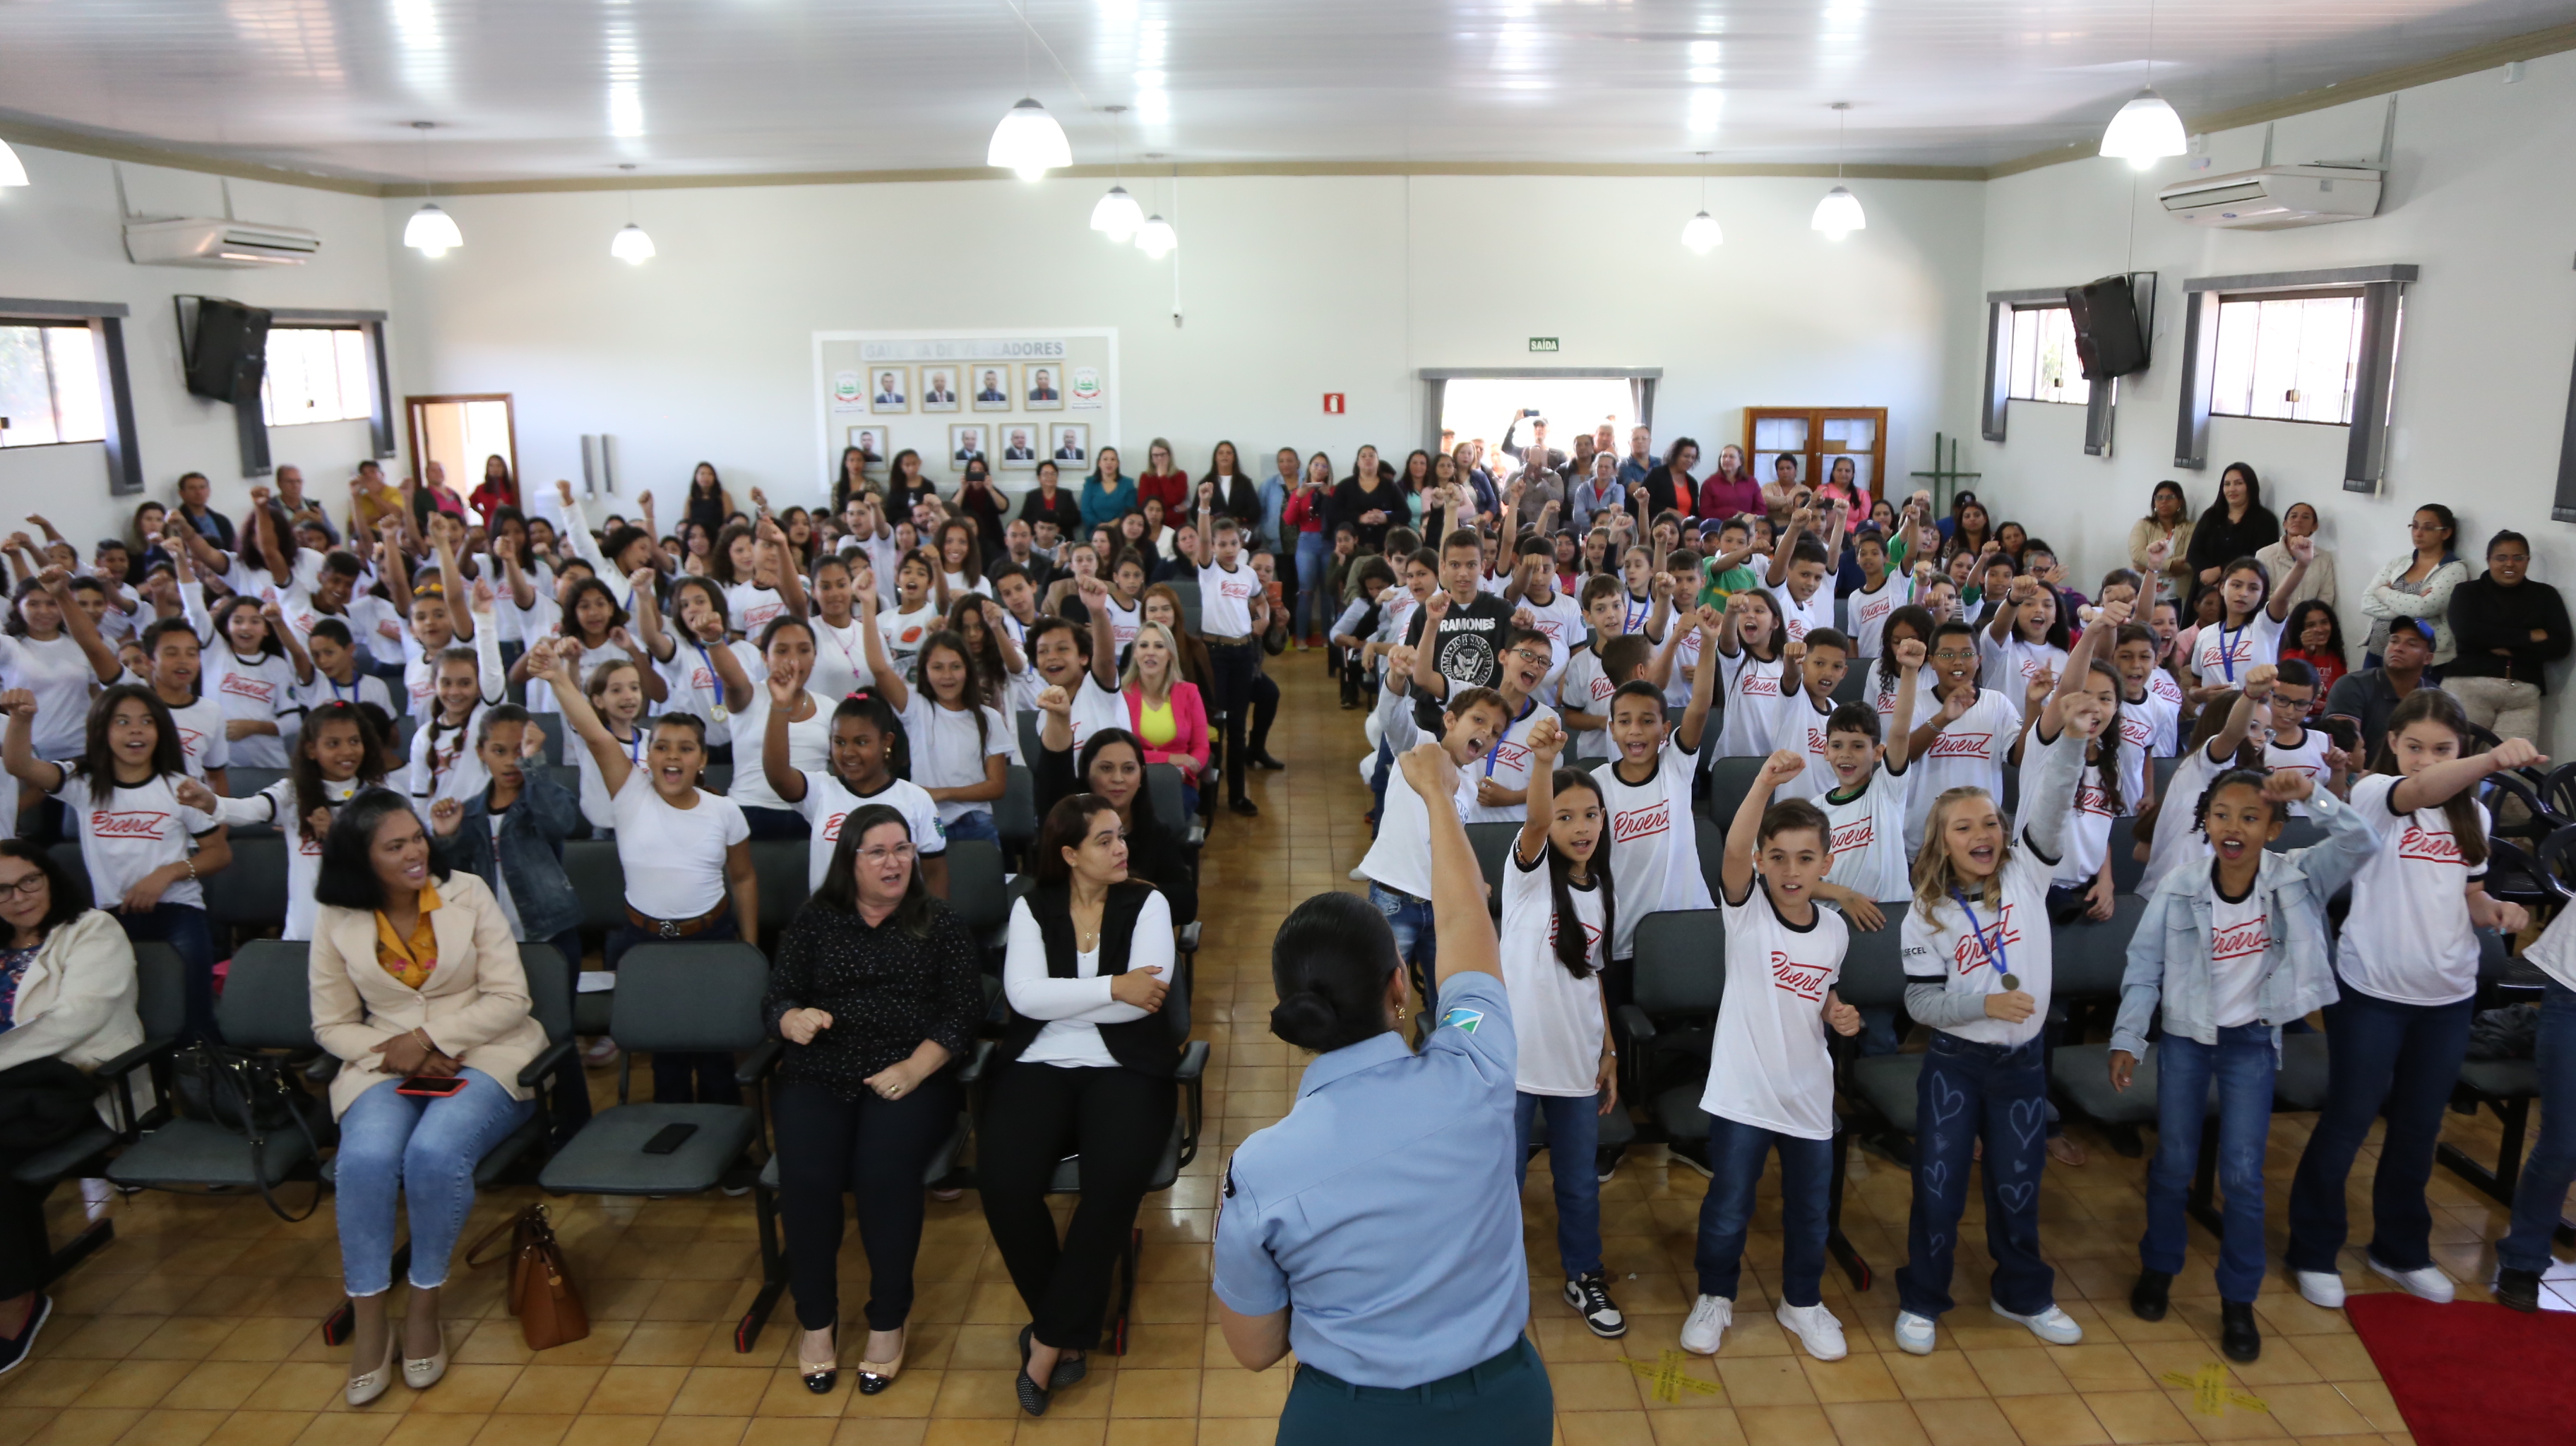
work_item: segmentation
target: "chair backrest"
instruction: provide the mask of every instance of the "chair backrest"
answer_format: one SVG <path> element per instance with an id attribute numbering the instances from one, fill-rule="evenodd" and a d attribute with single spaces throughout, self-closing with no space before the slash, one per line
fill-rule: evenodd
<path id="1" fill-rule="evenodd" d="M 1016 712 L 1016 724 L 1022 760 L 1033 767 L 1034 759 L 1040 755 L 1041 714 L 1035 709 L 1021 709 Z"/>
<path id="2" fill-rule="evenodd" d="M 705 791 L 714 794 L 728 794 L 734 774 L 734 768 L 726 765 L 711 765 L 703 770 L 699 786 Z"/>
<path id="3" fill-rule="evenodd" d="M 185 1029 L 185 964 L 170 944 L 147 940 L 132 945 L 137 969 L 138 991 L 137 1010 L 146 1040 L 164 1040 L 176 1038 Z"/>
<path id="4" fill-rule="evenodd" d="M 1720 910 L 1657 911 L 1638 918 L 1634 936 L 1634 1002 L 1650 1016 L 1713 1015 L 1719 1006 L 1725 984 L 1725 937 Z"/>
<path id="5" fill-rule="evenodd" d="M 551 763 L 543 767 L 542 772 L 554 783 L 574 798 L 577 804 L 581 794 L 581 777 L 578 765 L 571 763 Z"/>
<path id="6" fill-rule="evenodd" d="M 2535 846 L 2551 832 L 2570 821 L 2554 813 L 2542 798 L 2538 786 L 2519 772 L 2501 772 L 2488 776 L 2483 800 L 2490 812 L 2490 832 L 2492 836 L 2517 838 Z M 2509 809 L 2504 806 L 2509 798 L 2521 803 L 2520 809 Z"/>
<path id="7" fill-rule="evenodd" d="M 1732 821 L 1766 760 L 1761 756 L 1719 756 L 1711 765 L 1707 816 L 1723 825 Z"/>
<path id="8" fill-rule="evenodd" d="M 1830 695 L 1836 705 L 1866 701 L 1869 696 L 1870 680 L 1874 667 L 1874 660 L 1854 660 Z"/>
<path id="9" fill-rule="evenodd" d="M 622 957 L 612 1006 L 611 1033 L 626 1050 L 697 1052 L 739 1051 L 755 1047 L 763 1037 L 761 1007 L 767 984 L 767 962 L 755 947 L 736 941 L 698 943 L 685 942 L 638 944 Z"/>
<path id="10" fill-rule="evenodd" d="M 531 1000 L 531 1012 L 545 1030 L 550 1043 L 561 1042 L 573 1035 L 574 965 L 548 942 L 530 942 L 520 945 L 520 957 Z"/>
<path id="11" fill-rule="evenodd" d="M 563 865 L 568 879 L 584 908 L 583 928 L 595 931 L 610 930 L 626 922 L 622 866 L 613 840 L 568 840 L 563 847 Z"/>
<path id="12" fill-rule="evenodd" d="M 564 751 L 567 726 L 557 717 L 539 714 L 532 717 L 532 723 L 540 729 L 543 737 L 542 755 L 547 765 L 560 765 L 565 762 Z"/>
<path id="13" fill-rule="evenodd" d="M 748 845 L 757 881 L 762 937 L 774 941 L 809 897 L 810 843 L 807 839 L 755 839 Z"/>
<path id="14" fill-rule="evenodd" d="M 2323 841 L 2327 835 L 2325 827 L 2313 818 L 2293 817 L 2284 820 L 2280 834 L 2266 846 L 2274 852 L 2287 852 L 2312 846 Z"/>
<path id="15" fill-rule="evenodd" d="M 2052 929 L 2053 999 L 2117 999 L 2126 967 L 2128 944 L 2145 910 L 2146 900 L 2136 894 L 2115 895 L 2113 918 L 2098 923 L 2079 917 L 2074 923 Z"/>
<path id="16" fill-rule="evenodd" d="M 311 1008 L 311 986 L 307 943 L 258 939 L 238 949 L 230 962 L 216 1012 L 217 1024 L 225 1043 L 241 1049 L 309 1050 L 314 1047 Z"/>
<path id="17" fill-rule="evenodd" d="M 1003 925 L 1008 916 L 1009 901 L 1004 892 L 1004 869 L 1000 846 L 985 840 L 953 840 L 947 845 L 948 905 L 978 940 Z"/>
<path id="18" fill-rule="evenodd" d="M 226 770 L 227 795 L 234 798 L 252 798 L 286 777 L 286 770 L 266 768 L 233 767 Z M 267 822 L 231 826 L 230 837 L 236 840 L 246 837 L 270 835 L 276 833 L 276 825 Z"/>
<path id="19" fill-rule="evenodd" d="M 56 865 L 65 871 L 82 901 L 95 901 L 95 896 L 80 843 L 75 839 L 52 844 L 47 851 Z"/>
<path id="20" fill-rule="evenodd" d="M 1880 904 L 1885 921 L 1880 929 L 1867 931 L 1849 925 L 1849 941 L 1836 991 L 1842 1002 L 1859 1007 L 1893 1007 L 1902 1004 L 1906 987 L 1901 958 L 1901 936 L 1910 901 L 1888 901 Z"/>
<path id="21" fill-rule="evenodd" d="M 2109 857 L 2112 868 L 2115 894 L 2138 893 L 2147 861 L 2136 856 L 2133 830 L 2136 820 L 2131 814 L 2113 818 L 2109 836 Z"/>
<path id="22" fill-rule="evenodd" d="M 1156 818 L 1178 838 L 1187 828 L 1192 816 L 1185 806 L 1182 771 L 1173 764 L 1159 763 L 1146 766 L 1147 784 Z"/>
<path id="23" fill-rule="evenodd" d="M 288 878 L 287 838 L 273 831 L 264 835 L 239 839 L 231 843 L 232 861 L 227 867 L 204 877 L 203 889 L 207 914 L 217 923 L 239 926 L 282 924 L 286 917 Z"/>
<path id="24" fill-rule="evenodd" d="M 2151 761 L 2155 774 L 2155 793 L 2158 798 L 2166 798 L 2172 780 L 2182 759 L 2178 756 L 2155 757 Z"/>
<path id="25" fill-rule="evenodd" d="M 1465 825 L 1470 846 L 1489 891 L 1487 898 L 1489 910 L 1498 912 L 1505 881 L 1505 865 L 1522 825 L 1515 823 L 1490 822 Z"/>
<path id="26" fill-rule="evenodd" d="M 1723 895 L 1722 871 L 1725 845 L 1725 825 L 1704 816 L 1694 814 L 1694 843 L 1704 884 L 1712 900 L 1722 899 Z"/>
<path id="27" fill-rule="evenodd" d="M 417 719 L 407 711 L 397 713 L 393 720 L 393 744 L 396 752 L 407 756 L 411 739 L 417 726 Z M 404 689 L 397 687 L 393 689 L 395 703 L 400 706 L 407 702 L 407 694 Z"/>
<path id="28" fill-rule="evenodd" d="M 994 812 L 995 827 L 1007 852 L 1014 854 L 1022 853 L 1034 843 L 1040 828 L 1034 805 L 1034 784 L 1032 767 L 1023 763 L 1010 765 L 1006 772 L 1006 789 Z"/>

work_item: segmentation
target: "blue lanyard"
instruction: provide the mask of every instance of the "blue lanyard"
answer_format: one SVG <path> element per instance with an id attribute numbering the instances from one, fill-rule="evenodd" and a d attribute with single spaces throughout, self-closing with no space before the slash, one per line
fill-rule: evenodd
<path id="1" fill-rule="evenodd" d="M 1509 728 L 1528 718 L 1537 706 L 1537 701 L 1535 697 L 1526 701 L 1523 708 L 1489 750 L 1484 761 L 1484 777 L 1490 779 L 1494 772 L 1499 751 L 1508 737 Z"/>
<path id="2" fill-rule="evenodd" d="M 343 699 L 340 689 L 341 685 L 334 679 L 325 674 L 321 675 L 331 688 L 335 702 L 354 702 L 359 692 L 359 684 L 353 683 L 349 688 L 349 696 Z"/>
<path id="3" fill-rule="evenodd" d="M 1640 623 L 1651 610 L 1652 603 L 1651 599 L 1630 608 L 1623 599 L 1623 633 L 1633 633 L 1637 631 Z"/>
<path id="4" fill-rule="evenodd" d="M 1950 893 L 1966 916 L 1981 951 L 1999 978 L 2009 973 L 2008 955 L 2003 938 L 2003 919 L 1999 917 L 1997 930 L 1990 941 L 1977 918 L 1965 892 L 1954 886 Z"/>
<path id="5" fill-rule="evenodd" d="M 724 683 L 713 672 L 709 651 L 706 646 L 691 638 L 690 642 L 701 658 L 702 667 L 709 679 L 708 687 L 721 699 L 724 689 Z"/>
<path id="6" fill-rule="evenodd" d="M 2220 659 L 2227 680 L 2232 683 L 2236 680 L 2233 665 L 2233 645 L 2222 622 L 2220 633 Z M 2241 639 L 2250 626 L 2252 620 L 2249 616 L 2248 623 L 2239 627 L 2236 631 L 2236 637 Z"/>

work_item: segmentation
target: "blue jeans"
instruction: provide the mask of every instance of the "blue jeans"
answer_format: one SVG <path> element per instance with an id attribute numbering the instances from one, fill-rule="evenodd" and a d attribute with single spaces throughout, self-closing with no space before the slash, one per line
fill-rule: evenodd
<path id="1" fill-rule="evenodd" d="M 216 954 L 209 918 L 204 908 L 190 905 L 163 903 L 143 912 L 119 911 L 114 914 L 131 942 L 166 942 L 182 960 L 185 1031 L 181 1043 L 221 1041 L 216 1022 L 213 975 Z"/>
<path id="2" fill-rule="evenodd" d="M 1525 1182 L 1530 1146 L 1543 1112 L 1557 1215 L 1557 1241 L 1563 1273 L 1570 1281 L 1602 1270 L 1599 1190 L 1595 1158 L 1598 1146 L 1599 1096 L 1543 1096 L 1520 1091 L 1515 1098 L 1516 1147 L 1516 1181 Z"/>
<path id="3" fill-rule="evenodd" d="M 1972 1165 L 1981 1180 L 1988 1249 L 1995 1264 L 1990 1293 L 1994 1302 L 2015 1315 L 2037 1315 L 2053 1305 L 2053 1270 L 2039 1257 L 2037 1199 L 2046 1152 L 2045 1040 L 2039 1037 L 2010 1048 L 1978 1043 L 1935 1031 L 1918 1081 L 1916 1158 L 1909 1223 L 1909 1262 L 1896 1273 L 1901 1306 L 1906 1311 L 1935 1319 L 1954 1305 L 1949 1293 L 1957 1235 Z M 1980 1138 L 1986 1150 L 1981 1164 L 1972 1158 Z"/>
<path id="4" fill-rule="evenodd" d="M 1742 1259 L 1766 1155 L 1776 1146 L 1781 1160 L 1783 1253 L 1781 1300 L 1793 1306 L 1818 1305 L 1825 1261 L 1833 1142 L 1794 1136 L 1712 1115 L 1707 1160 L 1712 1177 L 1700 1209 L 1695 1260 L 1699 1293 L 1734 1300 L 1738 1293 Z"/>
<path id="5" fill-rule="evenodd" d="M 2541 1273 L 2553 1265 L 2552 1240 L 2571 1181 L 2576 1181 L 2576 993 L 2552 979 L 2546 983 L 2536 1047 L 2542 1124 L 2515 1189 L 2511 1230 L 2497 1245 L 2498 1260 L 2504 1267 Z"/>
<path id="6" fill-rule="evenodd" d="M 1435 962 L 1436 958 L 1436 932 L 1433 905 L 1427 900 L 1370 881 L 1368 899 L 1386 919 L 1394 936 L 1398 959 L 1409 969 L 1415 988 L 1422 998 L 1426 1034 L 1436 1006 Z"/>
<path id="7" fill-rule="evenodd" d="M 2269 1025 L 2257 1023 L 2219 1029 L 2215 1046 L 2167 1032 L 2158 1043 L 2158 1145 L 2147 1176 L 2147 1227 L 2140 1250 L 2143 1267 L 2175 1276 L 2183 1272 L 2188 1231 L 2186 1200 L 2196 1170 L 2210 1080 L 2217 1079 L 2219 1107 L 2218 1184 L 2224 1197 L 2222 1243 L 2216 1278 L 2222 1300 L 2247 1304 L 2255 1301 L 2264 1272 L 2265 1193 L 2263 1175 L 2278 1060 Z"/>
<path id="8" fill-rule="evenodd" d="M 992 813 L 988 810 L 978 809 L 964 813 L 944 825 L 945 838 L 950 841 L 966 840 L 973 841 L 977 840 L 998 843 L 999 837 Z"/>
<path id="9" fill-rule="evenodd" d="M 410 1283 L 418 1290 L 443 1286 L 458 1238 L 475 1200 L 474 1170 L 482 1157 L 535 1110 L 535 1101 L 514 1099 L 502 1085 L 477 1069 L 460 1071 L 467 1084 L 454 1095 L 435 1100 L 398 1094 L 399 1079 L 381 1081 L 359 1096 L 341 1117 L 336 1174 L 336 1210 L 347 1294 L 355 1298 L 382 1294 L 390 1288 L 397 1195 L 408 1194 L 411 1235 Z"/>
<path id="10" fill-rule="evenodd" d="M 1294 621 L 1296 638 L 1303 639 L 1319 631 L 1330 619 L 1335 604 L 1323 588 L 1330 549 L 1329 539 L 1321 531 L 1298 533 L 1295 557 L 1297 592 Z"/>
<path id="11" fill-rule="evenodd" d="M 2289 1203 L 2288 1264 L 2297 1271 L 2333 1272 L 2347 1236 L 2346 1183 L 2358 1151 L 2384 1106 L 2387 1122 L 2373 1184 L 2371 1258 L 2397 1270 L 2428 1267 L 2431 1215 L 2425 1196 L 2444 1113 L 2467 1050 L 2474 999 L 2441 1006 L 2404 1005 L 2371 997 L 2345 984 L 2340 1000 L 2322 1010 L 2329 1044 L 2329 1094 L 2295 1172 Z"/>

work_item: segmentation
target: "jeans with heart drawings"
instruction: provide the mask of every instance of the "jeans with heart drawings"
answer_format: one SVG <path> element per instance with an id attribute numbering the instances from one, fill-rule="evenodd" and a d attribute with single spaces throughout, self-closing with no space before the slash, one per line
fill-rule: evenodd
<path id="1" fill-rule="evenodd" d="M 2046 1153 L 2046 1040 L 2037 1037 L 2015 1046 L 1989 1045 L 1934 1031 L 1917 1085 L 1917 1126 L 1907 1263 L 1896 1275 L 1902 1310 L 1933 1319 L 1950 1309 L 1955 1246 L 1973 1165 L 1982 1183 L 1988 1249 L 1995 1263 L 1990 1293 L 1994 1302 L 2015 1315 L 2038 1315 L 2053 1305 L 2053 1270 L 2039 1257 L 2037 1197 Z M 1979 1139 L 1985 1144 L 1982 1163 L 1972 1158 Z"/>

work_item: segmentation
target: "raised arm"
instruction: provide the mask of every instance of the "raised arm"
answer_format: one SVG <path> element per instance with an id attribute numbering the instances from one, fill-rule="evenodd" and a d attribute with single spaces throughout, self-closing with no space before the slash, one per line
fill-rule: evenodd
<path id="1" fill-rule="evenodd" d="M 87 611 L 76 604 L 71 593 L 68 574 L 58 567 L 48 567 L 39 576 L 42 584 L 55 600 L 68 632 L 90 663 L 93 672 L 101 684 L 112 684 L 124 673 L 115 647 L 104 640 Z M 305 671 L 309 678 L 309 663 Z"/>
<path id="2" fill-rule="evenodd" d="M 2508 738 L 2490 751 L 2439 763 L 2399 782 L 2390 792 L 2389 799 L 2391 809 L 2400 813 L 2436 806 L 2493 774 L 2549 761 L 2527 740 Z"/>
<path id="3" fill-rule="evenodd" d="M 1690 698 L 1677 731 L 1677 736 L 1683 749 L 1695 753 L 1700 746 L 1714 698 L 1717 677 L 1720 671 L 1711 654 L 1720 624 L 1713 610 L 1704 607 L 1697 610 L 1697 624 L 1702 640 L 1702 660 L 1695 670 Z"/>
<path id="4" fill-rule="evenodd" d="M 655 597 L 654 576 L 650 568 L 639 568 L 629 578 L 633 599 L 630 609 L 643 648 L 652 660 L 667 663 L 676 653 L 676 643 L 664 627 L 658 603 Z"/>
<path id="5" fill-rule="evenodd" d="M 1812 510 L 1799 507 L 1792 512 L 1787 524 L 1776 541 L 1772 552 L 1766 585 L 1776 589 L 1786 584 L 1788 567 L 1792 559 L 1796 541 L 1814 520 Z"/>
<path id="6" fill-rule="evenodd" d="M 767 710 L 761 746 L 760 760 L 763 774 L 773 792 L 790 805 L 802 802 L 808 791 L 808 783 L 802 772 L 792 766 L 789 747 L 789 726 L 797 689 L 786 678 L 773 674 L 766 682 L 772 706 Z"/>
<path id="7" fill-rule="evenodd" d="M 1747 902 L 1753 875 L 1761 820 L 1776 789 L 1805 772 L 1803 756 L 1785 749 L 1772 752 L 1743 798 L 1728 828 L 1720 875 L 1725 902 L 1731 905 Z"/>
<path id="8" fill-rule="evenodd" d="M 1455 806 L 1458 770 L 1440 744 L 1425 742 L 1399 756 L 1403 785 L 1414 788 L 1424 801 L 1429 821 L 1429 850 L 1435 927 L 1441 944 L 1435 966 L 1435 988 L 1460 972 L 1481 972 L 1500 977 L 1499 944 L 1493 921 L 1487 910 L 1483 878 Z"/>
<path id="9" fill-rule="evenodd" d="M 38 758 L 33 749 L 32 730 L 37 704 L 32 690 L 12 689 L 0 693 L 0 712 L 6 712 L 8 720 L 5 738 L 0 738 L 0 762 L 12 776 L 46 794 L 58 791 L 64 784 L 64 770 L 52 762 Z"/>
<path id="10" fill-rule="evenodd" d="M 1197 567 L 1203 569 L 1212 565 L 1214 512 L 1210 495 L 1214 489 L 1213 484 L 1200 483 L 1201 494 L 1197 514 L 1197 525 L 1187 552 L 1188 560 Z"/>
<path id="11" fill-rule="evenodd" d="M 878 621 L 878 608 L 873 588 L 854 590 L 855 610 L 862 634 L 864 651 L 869 671 L 878 690 L 899 716 L 909 707 L 909 691 L 901 672 L 888 654 Z M 1095 614 L 1105 629 L 1105 618 Z"/>
<path id="12" fill-rule="evenodd" d="M 2276 624 L 2285 622 L 2292 594 L 2297 590 L 2314 558 L 2315 544 L 2313 536 L 2284 538 L 2284 546 L 2292 559 L 2292 567 L 2286 576 L 2273 585 L 2265 611 Z"/>
<path id="13" fill-rule="evenodd" d="M 1545 851 L 1553 821 L 1553 777 L 1566 737 L 1554 719 L 1542 717 L 1533 724 L 1525 743 L 1533 755 L 1525 795 L 1525 821 L 1516 843 L 1516 855 L 1524 867 L 1537 863 Z"/>
<path id="14" fill-rule="evenodd" d="M 1900 641 L 1894 650 L 1899 676 L 1886 742 L 1886 764 L 1893 771 L 1902 771 L 1913 752 L 1912 722 L 1917 702 L 1918 683 L 1926 655 L 1925 645 L 1920 639 L 1907 638 Z"/>
<path id="15" fill-rule="evenodd" d="M 547 638 L 529 648 L 530 674 L 546 681 L 553 690 L 563 720 L 586 745 L 601 773 L 603 786 L 612 797 L 624 787 L 635 767 L 624 746 L 609 732 L 574 679 L 566 643 Z"/>
<path id="16" fill-rule="evenodd" d="M 273 636 L 279 639 L 294 672 L 299 685 L 310 685 L 314 676 L 314 668 L 309 654 L 299 641 L 293 628 L 288 625 L 278 604 L 272 600 L 261 604 L 260 614 L 269 625 Z"/>

